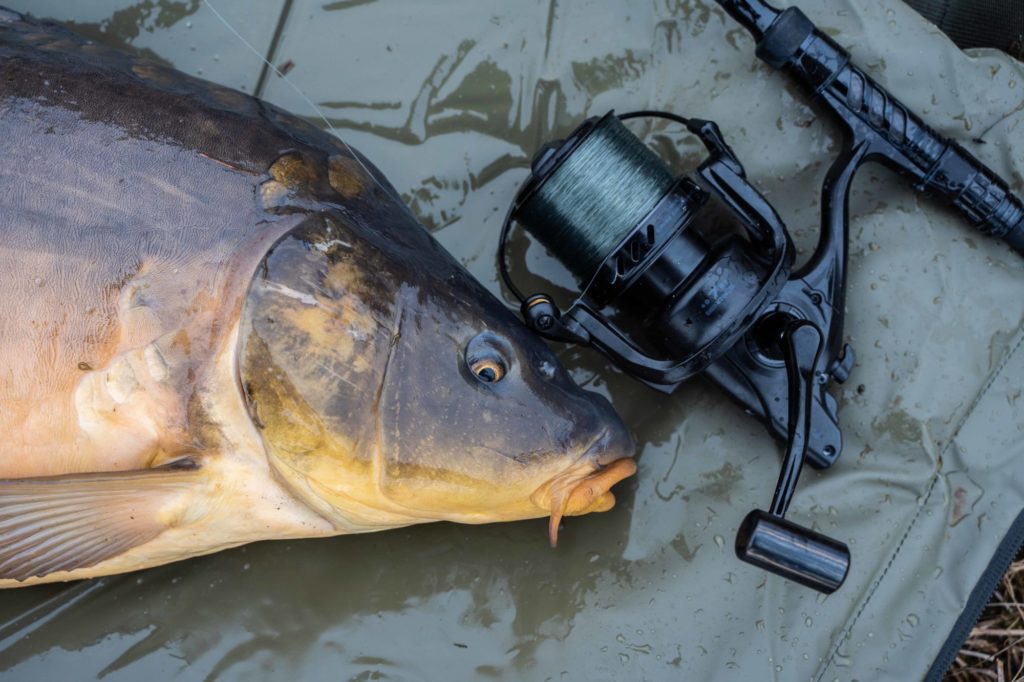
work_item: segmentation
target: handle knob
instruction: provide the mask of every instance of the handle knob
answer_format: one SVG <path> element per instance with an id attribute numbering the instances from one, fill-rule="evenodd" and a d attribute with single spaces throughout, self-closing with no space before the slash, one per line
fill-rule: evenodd
<path id="1" fill-rule="evenodd" d="M 760 510 L 754 510 L 749 513 L 742 523 L 737 535 L 735 549 L 737 557 L 743 561 L 823 593 L 830 594 L 841 586 L 848 572 L 850 563 L 850 552 L 846 544 L 782 518 Z"/>

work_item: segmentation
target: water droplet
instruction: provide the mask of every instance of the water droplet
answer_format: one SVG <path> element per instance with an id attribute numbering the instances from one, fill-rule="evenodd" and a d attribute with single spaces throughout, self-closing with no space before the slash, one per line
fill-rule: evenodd
<path id="1" fill-rule="evenodd" d="M 618 634 L 615 638 L 617 642 L 621 643 L 625 643 L 625 638 L 622 634 Z"/>
<path id="2" fill-rule="evenodd" d="M 807 617 L 806 617 L 804 622 L 805 626 L 809 628 L 813 626 L 813 619 L 809 616 Z"/>
<path id="3" fill-rule="evenodd" d="M 906 622 L 912 627 L 916 627 L 919 623 L 919 617 L 914 613 L 910 613 L 907 617 Z"/>
<path id="4" fill-rule="evenodd" d="M 724 537 L 720 535 L 715 535 L 713 539 L 715 543 L 721 551 L 723 549 L 725 544 Z"/>
<path id="5" fill-rule="evenodd" d="M 776 665 L 775 668 L 776 672 L 782 672 L 783 670 L 783 669 L 782 665 Z"/>
<path id="6" fill-rule="evenodd" d="M 624 653 L 619 653 L 619 657 L 621 662 L 624 663 L 628 663 L 630 659 L 629 655 Z"/>
<path id="7" fill-rule="evenodd" d="M 192 27 L 192 22 L 187 20 L 185 25 L 187 29 L 191 29 Z"/>
<path id="8" fill-rule="evenodd" d="M 37 276 L 33 278 L 33 283 L 37 286 L 42 286 L 45 282 L 45 280 L 41 277 Z"/>
<path id="9" fill-rule="evenodd" d="M 853 661 L 851 657 L 840 652 L 836 652 L 834 659 L 835 665 L 839 667 L 850 667 Z"/>

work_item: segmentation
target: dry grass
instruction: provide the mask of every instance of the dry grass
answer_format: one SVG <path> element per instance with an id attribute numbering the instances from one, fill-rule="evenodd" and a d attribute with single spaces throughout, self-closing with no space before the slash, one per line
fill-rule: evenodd
<path id="1" fill-rule="evenodd" d="M 961 650 L 945 679 L 949 682 L 961 682 L 981 680 L 1004 682 L 1024 680 L 1024 558 L 1019 555 L 1004 577 Z"/>

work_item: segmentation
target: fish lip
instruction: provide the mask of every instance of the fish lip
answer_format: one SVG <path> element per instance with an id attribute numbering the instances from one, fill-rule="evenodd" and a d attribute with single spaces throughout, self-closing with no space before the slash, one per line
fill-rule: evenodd
<path id="1" fill-rule="evenodd" d="M 619 457 L 607 466 L 601 466 L 594 457 L 584 462 L 576 461 L 583 467 L 573 466 L 538 489 L 530 499 L 549 513 L 548 532 L 551 547 L 556 547 L 561 520 L 565 515 L 574 516 L 609 510 L 615 505 L 615 497 L 611 490 L 614 485 L 636 473 L 637 465 L 633 457 Z"/>
<path id="2" fill-rule="evenodd" d="M 635 445 L 631 437 L 628 440 L 628 446 L 623 448 L 606 448 L 613 434 L 610 427 L 605 427 L 583 448 L 570 466 L 540 485 L 530 496 L 531 501 L 546 512 L 550 512 L 551 506 L 552 488 L 561 485 L 570 486 L 570 490 L 574 490 L 595 474 L 621 460 L 634 459 Z"/>

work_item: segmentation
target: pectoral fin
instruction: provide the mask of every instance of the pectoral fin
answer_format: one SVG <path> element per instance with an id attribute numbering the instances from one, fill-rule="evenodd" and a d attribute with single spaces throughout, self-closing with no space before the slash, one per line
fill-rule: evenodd
<path id="1" fill-rule="evenodd" d="M 90 567 L 153 539 L 166 529 L 173 520 L 167 509 L 193 486 L 198 475 L 198 466 L 192 459 L 182 459 L 158 468 L 133 471 L 0 480 L 0 579 L 24 580 L 57 572 Z"/>

